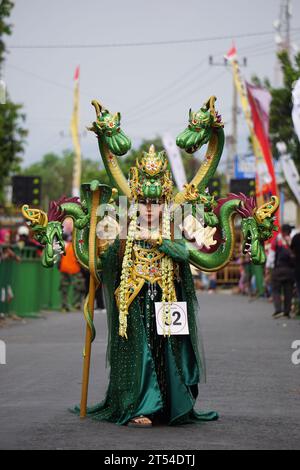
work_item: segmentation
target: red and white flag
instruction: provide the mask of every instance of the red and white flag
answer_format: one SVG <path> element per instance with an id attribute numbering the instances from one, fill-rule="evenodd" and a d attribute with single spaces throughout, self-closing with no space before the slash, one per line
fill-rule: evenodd
<path id="1" fill-rule="evenodd" d="M 265 89 L 246 83 L 247 93 L 252 115 L 253 125 L 254 132 L 260 145 L 268 171 L 270 179 L 269 183 L 265 185 L 264 193 L 270 193 L 273 195 L 278 195 L 278 191 L 274 166 L 274 164 L 269 137 L 269 113 L 271 98 L 270 93 Z"/>
<path id="2" fill-rule="evenodd" d="M 74 79 L 76 81 L 80 80 L 79 79 L 80 73 L 80 66 L 77 66 L 75 70 Z"/>
<path id="3" fill-rule="evenodd" d="M 228 60 L 231 61 L 236 59 L 237 57 L 237 50 L 235 45 L 234 43 L 228 52 L 224 57 Z"/>

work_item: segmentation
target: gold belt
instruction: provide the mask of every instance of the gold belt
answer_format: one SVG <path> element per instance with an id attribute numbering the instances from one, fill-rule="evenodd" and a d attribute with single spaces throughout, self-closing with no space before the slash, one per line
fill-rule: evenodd
<path id="1" fill-rule="evenodd" d="M 162 272 L 161 261 L 165 255 L 156 248 L 144 248 L 137 244 L 133 245 L 131 266 L 129 269 L 129 274 L 128 289 L 126 293 L 126 301 L 128 308 L 134 299 L 138 294 L 147 280 L 149 283 L 153 284 L 157 282 L 162 289 Z M 118 308 L 119 306 L 119 286 L 115 292 L 115 296 Z M 175 291 L 173 282 L 172 287 Z M 175 268 L 175 276 L 177 270 Z"/>
<path id="2" fill-rule="evenodd" d="M 138 245 L 133 245 L 133 266 L 132 273 L 133 277 L 137 277 L 142 278 L 146 280 L 151 283 L 158 282 L 162 277 L 161 261 L 165 254 L 160 252 L 155 248 L 144 248 Z"/>

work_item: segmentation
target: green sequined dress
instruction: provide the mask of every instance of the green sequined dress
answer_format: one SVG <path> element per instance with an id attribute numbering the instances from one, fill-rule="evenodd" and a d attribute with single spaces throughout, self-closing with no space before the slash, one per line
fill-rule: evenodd
<path id="1" fill-rule="evenodd" d="M 204 364 L 199 349 L 196 319 L 196 297 L 188 259 L 188 253 L 183 242 L 164 241 L 159 250 L 164 252 L 179 264 L 180 281 L 175 282 L 178 301 L 187 301 L 187 306 L 190 335 L 164 337 L 156 334 L 154 301 L 161 301 L 161 290 L 158 285 L 155 300 L 151 299 L 146 283 L 129 308 L 127 333 L 128 339 L 118 336 L 118 321 L 119 313 L 116 305 L 114 292 L 120 283 L 119 239 L 103 254 L 103 284 L 106 303 L 108 323 L 108 340 L 107 357 L 110 368 L 109 386 L 104 401 L 88 409 L 88 415 L 98 420 L 113 422 L 120 425 L 125 424 L 131 419 L 141 415 L 148 416 L 168 424 L 181 424 L 193 422 L 215 420 L 219 416 L 214 412 L 197 412 L 193 409 L 198 393 L 198 385 L 204 374 Z"/>

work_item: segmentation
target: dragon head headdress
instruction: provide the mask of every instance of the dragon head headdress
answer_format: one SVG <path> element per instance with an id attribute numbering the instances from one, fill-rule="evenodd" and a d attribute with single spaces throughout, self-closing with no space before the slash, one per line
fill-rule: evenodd
<path id="1" fill-rule="evenodd" d="M 141 158 L 136 160 L 136 166 L 130 168 L 129 175 L 129 183 L 132 199 L 137 200 L 149 200 L 160 201 L 162 200 L 169 201 L 171 198 L 173 190 L 173 183 L 170 171 L 167 169 L 168 163 L 165 151 L 156 152 L 154 145 L 151 145 L 148 152 L 143 152 Z"/>

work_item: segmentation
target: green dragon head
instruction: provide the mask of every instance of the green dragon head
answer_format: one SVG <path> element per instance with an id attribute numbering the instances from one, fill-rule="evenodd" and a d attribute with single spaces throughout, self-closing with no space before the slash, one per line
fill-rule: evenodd
<path id="1" fill-rule="evenodd" d="M 120 123 L 121 117 L 120 113 L 111 114 L 107 109 L 103 108 L 101 104 L 97 101 L 93 99 L 92 104 L 95 107 L 97 119 L 93 122 L 92 126 L 87 129 L 95 132 L 98 137 L 104 140 L 105 143 L 109 149 L 114 155 L 121 156 L 127 153 L 131 146 L 131 141 L 125 134 L 120 127 Z"/>
<path id="2" fill-rule="evenodd" d="M 167 170 L 167 159 L 164 151 L 156 152 L 154 145 L 151 145 L 148 152 L 143 152 L 141 159 L 136 161 L 136 166 L 130 168 L 129 179 L 129 185 L 133 199 L 146 199 L 153 200 L 170 199 L 173 189 L 173 185 L 169 170 Z"/>
<path id="3" fill-rule="evenodd" d="M 63 229 L 61 223 L 58 221 L 50 221 L 46 228 L 41 228 L 37 226 L 32 228 L 36 240 L 44 246 L 42 257 L 42 263 L 44 267 L 52 267 L 58 259 L 58 256 L 65 254 L 65 246 L 63 238 Z"/>
<path id="4" fill-rule="evenodd" d="M 248 198 L 243 195 L 239 195 L 241 202 L 240 209 L 239 207 L 238 212 L 242 217 L 241 227 L 243 238 L 243 243 L 242 250 L 244 254 L 249 254 L 251 259 L 254 264 L 264 264 L 266 260 L 266 256 L 264 248 L 264 242 L 272 237 L 274 231 L 278 229 L 275 225 L 275 218 L 273 215 L 279 207 L 279 201 L 276 196 L 272 196 L 271 201 L 258 208 L 256 208 L 255 198 Z"/>
<path id="5" fill-rule="evenodd" d="M 176 140 L 177 145 L 188 153 L 192 153 L 196 151 L 210 140 L 214 128 L 223 127 L 221 117 L 216 111 L 214 105 L 216 97 L 212 96 L 197 112 L 193 112 L 190 108 L 189 115 L 189 125 L 184 131 L 179 134 Z"/>
<path id="6" fill-rule="evenodd" d="M 34 238 L 44 247 L 42 258 L 42 263 L 44 267 L 52 267 L 55 263 L 58 256 L 65 253 L 65 246 L 63 238 L 63 231 L 61 221 L 61 217 L 57 218 L 60 220 L 52 220 L 48 221 L 48 215 L 44 212 L 42 210 L 29 208 L 29 205 L 23 205 L 22 209 L 22 213 L 24 217 L 28 222 L 34 234 Z M 51 218 L 54 214 L 53 207 L 49 212 Z"/>

